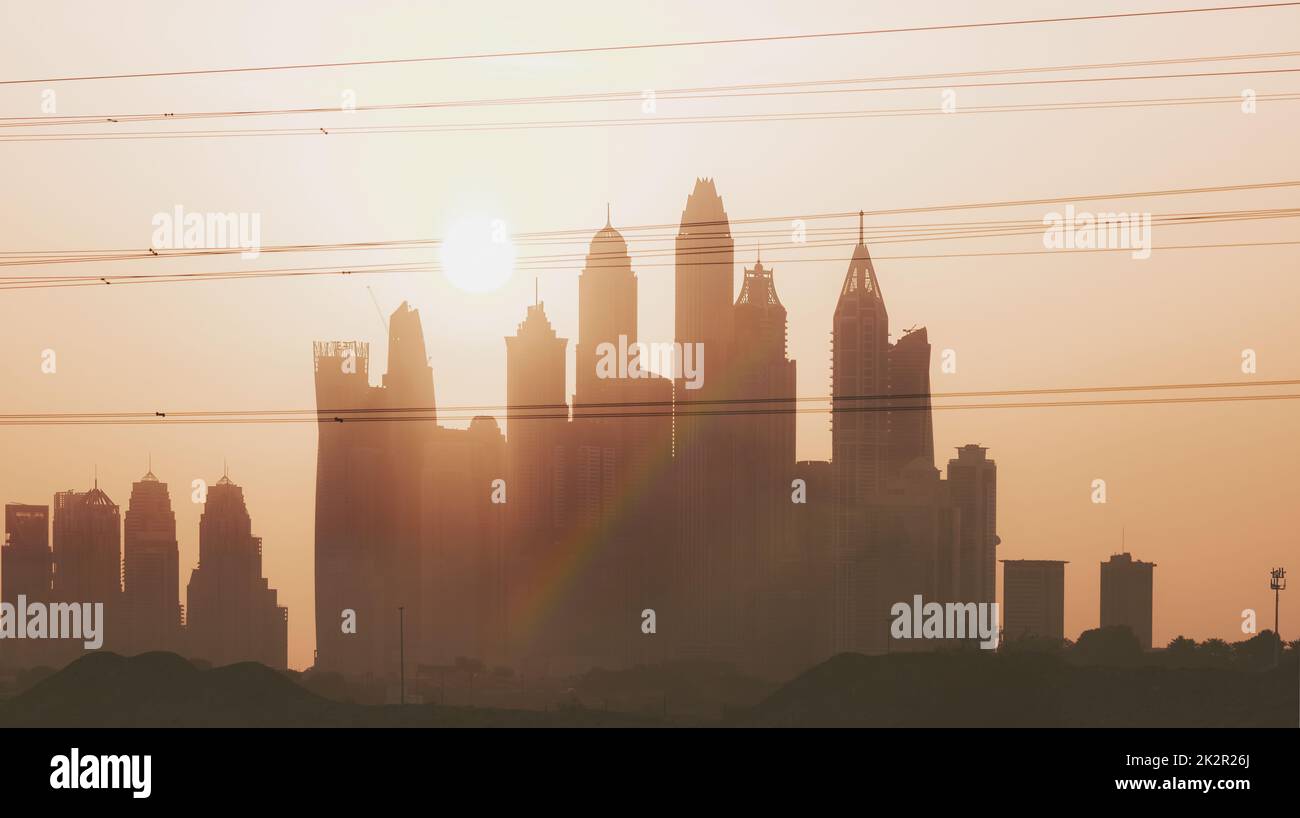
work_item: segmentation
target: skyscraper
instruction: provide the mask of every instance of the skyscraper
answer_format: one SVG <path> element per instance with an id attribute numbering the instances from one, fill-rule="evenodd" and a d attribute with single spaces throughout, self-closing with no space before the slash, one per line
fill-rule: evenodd
<path id="1" fill-rule="evenodd" d="M 835 646 L 838 651 L 878 652 L 884 649 L 888 623 L 877 614 L 888 609 L 883 600 L 881 554 L 868 529 L 866 506 L 881 495 L 886 483 L 888 440 L 884 399 L 889 387 L 888 315 L 867 246 L 864 241 L 860 213 L 860 234 L 834 312 L 832 341 L 832 464 L 835 496 Z"/>
<path id="2" fill-rule="evenodd" d="M 70 491 L 55 493 L 53 503 L 53 570 L 51 600 L 59 602 L 103 603 L 103 648 L 121 650 L 126 627 L 121 608 L 121 525 L 119 508 L 95 482 L 95 486 L 88 492 Z M 82 651 L 82 643 L 62 641 L 50 649 L 59 655 L 55 663 L 68 662 Z"/>
<path id="3" fill-rule="evenodd" d="M 947 480 L 951 502 L 960 512 L 958 601 L 993 603 L 996 598 L 996 549 L 1000 541 L 996 533 L 997 483 L 996 463 L 986 458 L 987 448 L 969 444 L 958 448 L 958 457 L 948 461 Z"/>
<path id="4" fill-rule="evenodd" d="M 133 485 L 124 521 L 123 570 L 123 600 L 128 631 L 126 648 L 132 653 L 159 650 L 180 650 L 181 608 L 179 598 L 179 562 L 175 516 L 172 510 L 167 484 L 160 482 L 151 470 Z"/>
<path id="5" fill-rule="evenodd" d="M 50 599 L 52 579 L 52 559 L 49 530 L 49 506 L 10 503 L 5 505 L 5 533 L 3 547 L 0 551 L 0 600 L 16 607 L 20 594 L 30 602 L 44 603 Z M 40 640 L 5 639 L 0 645 L 0 654 L 7 665 L 22 667 L 49 663 L 50 648 Z"/>
<path id="6" fill-rule="evenodd" d="M 509 622 L 507 617 L 509 548 L 505 526 L 509 503 L 494 502 L 494 481 L 506 479 L 506 442 L 495 419 L 486 415 L 473 418 L 468 429 L 439 429 L 431 455 L 425 460 L 423 481 L 422 580 L 423 644 L 407 643 L 407 661 L 444 666 L 452 664 L 456 657 L 474 657 L 497 665 L 508 663 Z"/>
<path id="7" fill-rule="evenodd" d="M 380 478 L 380 442 L 373 427 L 381 424 L 346 423 L 347 414 L 323 415 L 319 424 L 315 513 L 315 585 L 316 667 L 324 670 L 361 674 L 382 672 L 382 652 L 376 625 L 379 564 L 375 558 L 378 508 L 374 497 Z M 370 407 L 372 388 L 369 383 L 369 344 L 353 342 L 317 342 L 314 346 L 315 385 L 318 411 L 362 410 Z M 343 613 L 350 610 L 355 614 L 357 633 L 343 633 Z"/>
<path id="8" fill-rule="evenodd" d="M 49 541 L 49 506 L 10 503 L 5 505 L 5 537 L 0 568 L 0 600 L 14 604 L 21 593 L 30 601 L 47 601 L 50 595 L 52 578 L 52 559 Z"/>
<path id="9" fill-rule="evenodd" d="M 651 370 L 650 356 L 640 354 L 637 317 L 637 280 L 624 238 L 611 224 L 607 215 L 606 225 L 594 235 L 578 286 L 579 321 L 575 402 L 571 430 L 576 537 L 594 542 L 581 585 L 589 642 L 602 661 L 624 663 L 645 657 L 640 648 L 649 647 L 632 626 L 645 606 L 655 607 L 662 590 L 663 515 L 656 502 L 668 480 L 672 441 L 672 380 Z"/>
<path id="10" fill-rule="evenodd" d="M 387 418 L 420 418 L 412 421 L 372 423 L 383 437 L 378 492 L 372 495 L 377 513 L 372 533 L 378 570 L 376 608 L 366 627 L 377 632 L 381 673 L 388 678 L 399 675 L 404 650 L 398 641 L 403 634 L 408 644 L 423 645 L 422 625 L 421 562 L 425 551 L 421 538 L 423 493 L 421 484 L 423 467 L 438 432 L 434 380 L 425 342 L 419 311 L 402 302 L 389 317 L 388 365 L 380 388 L 373 393 L 376 407 L 386 410 Z M 398 608 L 404 609 L 404 625 L 398 623 Z"/>
<path id="11" fill-rule="evenodd" d="M 897 478 L 909 464 L 918 459 L 929 468 L 934 468 L 934 454 L 929 369 L 931 348 L 925 326 L 905 332 L 888 350 L 889 405 L 887 434 L 890 478 Z"/>
<path id="12" fill-rule="evenodd" d="M 547 317 L 541 300 L 528 307 L 515 335 L 506 337 L 507 447 L 509 547 L 514 557 L 510 568 L 511 622 L 520 621 L 533 613 L 533 601 L 546 591 L 547 567 L 570 565 L 571 554 L 562 553 L 564 531 L 570 519 L 570 498 L 567 493 L 570 471 L 567 442 L 568 406 L 565 398 L 567 339 L 558 336 Z M 551 636 L 569 635 L 562 623 L 571 612 L 549 609 L 547 622 L 530 620 L 527 625 L 546 628 Z M 541 649 L 548 652 L 563 649 L 558 645 L 523 644 L 530 634 L 512 627 L 512 639 L 518 638 L 520 650 Z"/>
<path id="13" fill-rule="evenodd" d="M 779 499 L 788 506 L 787 548 L 775 567 L 775 579 L 764 593 L 765 604 L 759 606 L 760 631 L 763 635 L 761 672 L 768 678 L 788 679 L 834 654 L 834 499 L 832 469 L 830 461 L 799 461 L 794 464 L 785 488 L 791 493 Z M 796 489 L 795 479 L 801 481 Z"/>
<path id="14" fill-rule="evenodd" d="M 208 490 L 199 525 L 199 565 L 193 569 L 187 590 L 187 629 L 191 654 L 217 666 L 245 661 L 257 661 L 274 668 L 287 668 L 287 608 L 277 605 L 277 593 L 262 574 L 262 539 L 253 535 L 242 488 L 224 476 Z"/>
<path id="15" fill-rule="evenodd" d="M 728 405 L 738 413 L 730 418 L 733 446 L 732 503 L 736 615 L 742 624 L 743 656 L 753 664 L 763 656 L 763 622 L 772 622 L 774 613 L 758 610 L 765 605 L 784 607 L 786 596 L 778 592 L 782 578 L 779 570 L 796 562 L 789 538 L 791 475 L 795 460 L 795 423 L 796 363 L 787 357 L 787 313 L 777 293 L 773 272 L 757 258 L 754 267 L 746 269 L 735 307 L 731 381 L 734 385 L 734 403 Z"/>
<path id="16" fill-rule="evenodd" d="M 595 234 L 590 244 L 585 265 L 578 278 L 579 333 L 576 348 L 576 404 L 617 403 L 621 398 L 624 387 L 633 380 L 626 377 L 606 377 L 600 367 L 605 345 L 617 352 L 638 340 L 637 281 L 624 237 L 610 223 L 607 215 L 607 224 Z M 594 413 L 606 413 L 609 407 L 592 408 Z M 575 409 L 575 418 L 581 414 Z"/>
<path id="17" fill-rule="evenodd" d="M 1100 563 L 1100 627 L 1124 625 L 1131 629 L 1143 649 L 1150 650 L 1152 645 L 1153 599 L 1153 570 L 1156 564 L 1133 559 L 1129 552 L 1112 555 L 1108 561 Z"/>
<path id="18" fill-rule="evenodd" d="M 1064 569 L 1066 561 L 1044 560 L 1001 560 L 1003 567 L 1003 586 L 1004 590 L 1003 621 L 1004 638 L 1008 641 L 1032 637 L 1060 640 L 1064 639 Z"/>
<path id="19" fill-rule="evenodd" d="M 676 242 L 675 275 L 675 338 L 682 355 L 692 354 L 704 380 L 694 384 L 677 372 L 674 384 L 674 478 L 676 482 L 677 533 L 672 561 L 672 582 L 675 598 L 669 613 L 679 653 L 734 659 L 740 650 L 741 630 L 734 603 L 737 598 L 731 482 L 733 472 L 733 428 L 728 417 L 710 413 L 733 396 L 731 358 L 734 335 L 734 243 L 723 203 L 712 179 L 697 179 L 683 212 Z"/>
<path id="20" fill-rule="evenodd" d="M 421 644 L 421 581 L 422 469 L 437 433 L 434 383 L 418 311 L 403 302 L 389 317 L 388 362 L 380 387 L 369 384 L 369 345 L 359 342 L 316 342 L 314 349 L 317 407 L 320 412 L 315 525 L 317 665 L 322 669 L 364 674 L 383 679 L 398 678 L 400 657 L 398 607 L 405 608 L 405 636 L 410 644 Z M 342 630 L 344 611 L 351 611 L 356 625 L 354 633 Z M 399 422 L 364 422 L 368 411 Z"/>

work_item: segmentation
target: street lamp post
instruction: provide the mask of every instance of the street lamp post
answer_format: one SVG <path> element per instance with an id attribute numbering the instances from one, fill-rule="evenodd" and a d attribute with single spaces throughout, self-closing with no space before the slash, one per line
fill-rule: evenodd
<path id="1" fill-rule="evenodd" d="M 399 616 L 399 701 L 400 705 L 405 705 L 404 686 L 404 607 L 398 606 Z"/>
<path id="2" fill-rule="evenodd" d="M 1280 592 L 1286 589 L 1285 568 L 1279 567 L 1271 570 L 1270 575 L 1270 589 L 1275 591 L 1275 622 L 1274 631 L 1276 643 L 1275 648 L 1275 666 L 1280 665 L 1281 641 L 1279 618 L 1280 614 Z"/>

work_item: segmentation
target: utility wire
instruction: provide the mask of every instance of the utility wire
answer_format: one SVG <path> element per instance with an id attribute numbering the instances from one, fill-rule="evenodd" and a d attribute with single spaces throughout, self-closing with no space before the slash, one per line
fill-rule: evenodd
<path id="1" fill-rule="evenodd" d="M 8 80 L 0 80 L 0 85 L 9 85 L 209 75 L 368 66 L 448 62 L 508 58 L 605 53 L 656 49 L 816 40 L 878 35 L 977 29 L 1169 16 L 1205 13 L 1271 9 L 1298 6 L 1300 2 L 1276 2 L 1244 5 L 1232 5 L 1042 18 L 1026 18 L 994 21 L 797 34 L 786 34 L 630 44 L 469 53 L 450 55 L 256 66 L 105 74 L 91 74 Z"/>
<path id="2" fill-rule="evenodd" d="M 908 228 L 892 233 L 876 226 L 870 234 L 870 245 L 1038 235 L 1043 233 L 1044 220 L 1038 219 L 979 224 L 955 223 L 952 228 L 933 227 L 925 230 Z M 789 238 L 791 231 L 785 228 L 735 232 L 730 243 L 697 247 L 679 251 L 672 248 L 638 249 L 633 257 L 620 250 L 602 251 L 594 241 L 587 252 L 521 256 L 519 261 L 586 261 L 591 263 L 610 262 L 609 267 L 628 257 L 645 258 L 669 255 L 683 256 L 704 255 L 730 249 L 737 244 L 735 240 Z M 0 267 L 184 258 L 227 255 L 246 252 L 242 247 L 152 252 L 118 252 L 112 255 L 79 254 L 63 256 L 36 253 L 25 255 L 0 253 Z M 1300 217 L 1300 208 L 1278 208 L 1266 210 L 1221 211 L 1191 214 L 1151 214 L 1151 226 L 1184 226 Z M 367 251 L 386 250 L 405 251 L 434 249 L 442 243 L 431 239 L 327 245 L 285 245 L 259 248 L 259 253 Z M 807 229 L 815 238 L 804 241 L 768 242 L 767 247 L 777 250 L 845 246 L 844 240 L 857 237 L 857 227 Z M 24 275 L 20 276 L 0 276 L 0 282 L 24 280 L 59 281 L 84 279 L 99 280 L 101 275 Z M 538 244 L 542 246 L 588 244 L 589 238 L 560 241 L 514 241 L 515 246 Z M 639 241 L 663 244 L 675 240 L 675 236 L 639 237 Z"/>
<path id="3" fill-rule="evenodd" d="M 176 131 L 85 132 L 69 134 L 0 134 L 0 142 L 36 143 L 41 142 L 122 141 L 186 139 L 281 137 L 292 136 L 327 137 L 333 135 L 361 135 L 409 133 L 475 133 L 537 130 L 698 125 L 971 115 L 982 114 L 1199 106 L 1241 102 L 1241 96 L 1172 97 L 974 106 L 961 106 L 946 111 L 940 106 L 782 113 L 723 114 L 558 120 L 532 120 L 427 124 L 227 129 Z M 1300 100 L 1300 92 L 1287 91 L 1255 96 L 1258 101 L 1286 102 Z"/>
<path id="4" fill-rule="evenodd" d="M 831 401 L 846 402 L 1014 397 L 1106 393 L 1236 389 L 1300 386 L 1300 378 L 1289 379 L 1213 382 L 1161 383 L 1092 386 L 914 393 L 906 394 L 888 393 L 836 396 L 830 395 L 790 397 L 724 399 L 685 398 L 668 401 L 575 402 L 572 406 L 577 418 L 592 417 L 584 412 L 589 409 L 694 407 L 699 406 L 819 403 Z M 0 421 L 25 420 L 134 419 L 220 417 L 244 418 L 295 415 L 325 416 L 359 414 L 377 415 L 449 411 L 500 412 L 506 411 L 569 410 L 570 404 L 477 404 L 360 408 L 319 408 L 252 410 L 216 410 L 103 412 L 0 414 Z"/>
<path id="5" fill-rule="evenodd" d="M 587 103 L 642 102 L 644 90 L 580 94 L 396 103 L 361 105 L 346 109 L 339 106 L 307 106 L 287 108 L 240 109 L 151 113 L 129 113 L 0 117 L 0 128 L 19 128 L 69 126 L 285 115 L 338 114 L 348 112 L 367 112 Z M 826 94 L 999 88 L 1050 85 L 1286 74 L 1300 73 L 1300 68 L 1275 68 L 1270 69 L 1025 80 L 972 83 L 869 87 L 845 87 L 850 84 L 882 82 L 872 78 L 800 81 L 777 83 L 716 86 L 710 92 L 682 88 L 655 90 L 656 100 L 703 100 Z M 1039 67 L 1021 71 L 1060 71 L 1070 67 Z M 1275 52 L 1293 57 L 1300 52 Z M 1241 55 L 1218 59 L 1242 59 Z M 1004 74 L 1006 69 L 989 73 Z M 970 71 L 954 76 L 969 76 Z M 831 88 L 807 88 L 827 85 Z"/>
<path id="6" fill-rule="evenodd" d="M 0 290 L 22 290 L 139 284 L 187 283 L 239 279 L 257 279 L 405 273 L 434 273 L 442 271 L 440 265 L 412 262 L 407 264 L 360 266 L 345 269 L 313 267 L 252 271 L 228 271 L 193 273 L 107 275 L 49 282 L 37 280 L 0 281 Z M 1132 253 L 1137 248 L 1125 247 L 1050 249 L 1027 251 L 1003 251 L 873 256 L 873 261 L 930 260 L 936 259 L 1046 255 L 1058 256 L 1089 253 Z M 1153 246 L 1149 248 L 1152 253 L 1159 251 L 1275 247 L 1300 245 L 1300 240 L 1280 240 Z M 556 272 L 579 269 L 576 263 L 564 265 L 540 266 L 516 265 L 515 271 Z M 780 264 L 822 262 L 845 262 L 844 256 L 782 259 Z M 639 263 L 637 269 L 676 266 L 676 261 Z"/>

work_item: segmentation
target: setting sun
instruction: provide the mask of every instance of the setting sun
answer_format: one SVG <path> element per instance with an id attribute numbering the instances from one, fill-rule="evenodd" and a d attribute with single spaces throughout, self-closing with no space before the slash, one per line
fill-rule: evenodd
<path id="1" fill-rule="evenodd" d="M 496 291 L 510 279 L 515 259 L 515 249 L 502 220 L 476 217 L 458 219 L 451 223 L 441 245 L 441 259 L 444 276 L 454 285 L 464 292 L 483 293 Z"/>

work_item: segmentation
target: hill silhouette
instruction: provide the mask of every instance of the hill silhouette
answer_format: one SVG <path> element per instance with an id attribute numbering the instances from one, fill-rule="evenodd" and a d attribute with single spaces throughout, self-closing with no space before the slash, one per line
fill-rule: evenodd
<path id="1" fill-rule="evenodd" d="M 973 727 L 1228 727 L 1294 727 L 1297 672 L 1294 654 L 1279 668 L 1263 672 L 1147 666 L 1127 667 L 1081 666 L 1051 654 L 992 654 L 979 651 L 878 655 L 842 654 L 812 668 L 751 709 L 732 714 L 724 723 L 736 726 Z"/>
<path id="2" fill-rule="evenodd" d="M 677 664 L 589 674 L 574 689 L 614 707 L 608 710 L 583 704 L 580 698 L 546 710 L 434 705 L 366 705 L 328 699 L 305 688 L 289 675 L 252 662 L 205 669 L 171 653 L 148 653 L 130 657 L 105 652 L 88 654 L 0 704 L 0 727 L 492 727 L 639 727 L 681 725 L 854 727 L 1191 726 L 1295 726 L 1296 653 L 1290 651 L 1281 668 L 1260 672 L 1231 669 L 1079 665 L 1052 653 L 991 653 L 975 651 L 878 655 L 841 654 L 817 665 L 764 698 L 753 682 L 710 665 Z M 670 723 L 651 711 L 660 697 L 688 701 L 684 687 L 697 683 L 705 688 L 691 712 L 675 712 Z"/>
<path id="3" fill-rule="evenodd" d="M 14 698 L 0 704 L 0 723 L 9 726 L 196 726 L 261 725 L 310 722 L 324 717 L 334 704 L 301 688 L 283 675 L 260 664 L 250 662 L 203 670 L 173 653 L 151 652 L 128 658 L 111 652 L 86 654 Z"/>
<path id="4" fill-rule="evenodd" d="M 545 711 L 415 705 L 362 705 L 332 701 L 309 691 L 284 674 L 252 661 L 204 670 L 173 653 L 154 652 L 128 657 L 99 651 L 80 658 L 16 696 L 0 702 L 0 727 L 129 727 L 496 726 L 638 726 L 655 724 L 653 720 L 574 707 Z"/>

